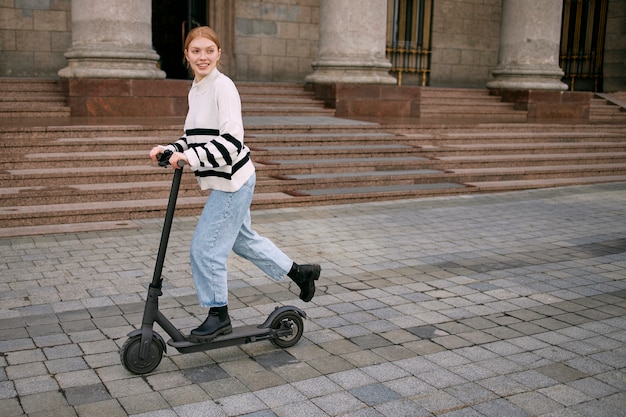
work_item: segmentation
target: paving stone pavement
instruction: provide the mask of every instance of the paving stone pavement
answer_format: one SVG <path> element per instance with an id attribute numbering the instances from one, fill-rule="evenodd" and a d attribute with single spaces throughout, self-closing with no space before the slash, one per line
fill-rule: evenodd
<path id="1" fill-rule="evenodd" d="M 291 304 L 306 310 L 305 333 L 298 345 L 280 350 L 267 341 L 197 353 L 181 354 L 170 347 L 158 368 L 148 375 L 134 376 L 121 365 L 119 351 L 129 332 L 138 327 L 158 245 L 162 220 L 138 220 L 134 229 L 0 239 L 0 412 L 1 416 L 178 417 L 205 416 L 291 417 L 306 416 L 509 416 L 626 416 L 626 183 L 334 206 L 254 211 L 253 224 L 259 232 L 271 238 L 297 261 L 320 262 L 324 270 L 313 302 L 302 304 L 288 280 L 274 283 L 249 263 L 234 256 L 229 260 L 231 293 L 230 310 L 235 325 L 261 322 L 276 305 Z M 160 309 L 185 332 L 199 324 L 205 312 L 198 307 L 188 264 L 188 248 L 196 217 L 176 218 L 164 272 L 165 286 Z"/>

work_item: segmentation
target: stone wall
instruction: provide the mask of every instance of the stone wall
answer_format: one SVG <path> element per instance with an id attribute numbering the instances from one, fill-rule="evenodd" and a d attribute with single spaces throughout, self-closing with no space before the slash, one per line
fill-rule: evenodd
<path id="1" fill-rule="evenodd" d="M 58 70 L 66 65 L 64 53 L 71 45 L 71 0 L 0 0 L 0 77 L 25 77 L 56 78 Z"/>
<path id="2" fill-rule="evenodd" d="M 491 78 L 490 71 L 497 67 L 500 36 L 501 0 L 436 0 L 434 4 L 432 34 L 432 54 L 430 86 L 437 87 L 469 87 L 484 88 L 486 84 Z"/>
<path id="3" fill-rule="evenodd" d="M 235 34 L 236 80 L 257 81 L 303 82 L 305 76 L 312 72 L 311 64 L 317 55 L 319 24 L 319 0 L 270 0 L 260 1 L 236 0 L 235 15 Z"/>
<path id="4" fill-rule="evenodd" d="M 607 92 L 626 91 L 626 0 L 609 0 L 605 42 L 603 91 Z"/>

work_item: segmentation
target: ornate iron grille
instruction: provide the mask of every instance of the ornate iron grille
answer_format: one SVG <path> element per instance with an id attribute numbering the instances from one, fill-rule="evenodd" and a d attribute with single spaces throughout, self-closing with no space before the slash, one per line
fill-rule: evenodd
<path id="1" fill-rule="evenodd" d="M 562 80 L 569 85 L 571 91 L 591 91 L 596 92 L 602 90 L 602 84 L 604 45 L 607 14 L 608 0 L 565 0 L 563 10 L 560 55 L 560 65 L 565 74 Z"/>
<path id="2" fill-rule="evenodd" d="M 428 85 L 430 72 L 431 54 L 431 30 L 433 7 L 433 0 L 388 0 L 387 27 L 387 39 L 386 54 L 392 65 L 391 72 L 397 75 L 399 85 L 402 85 L 402 77 L 403 73 L 418 74 L 422 86 Z"/>

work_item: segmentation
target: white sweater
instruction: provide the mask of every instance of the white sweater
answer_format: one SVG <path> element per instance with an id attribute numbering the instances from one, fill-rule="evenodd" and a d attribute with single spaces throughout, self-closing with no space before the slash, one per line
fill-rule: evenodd
<path id="1" fill-rule="evenodd" d="M 184 152 L 198 180 L 201 189 L 205 190 L 209 189 L 230 192 L 238 191 L 256 170 L 250 158 L 250 150 L 244 143 L 244 133 L 239 93 L 231 79 L 220 72 L 216 68 L 199 82 L 194 81 L 188 95 L 189 109 L 184 126 L 185 134 L 178 140 L 166 147 L 173 151 Z"/>

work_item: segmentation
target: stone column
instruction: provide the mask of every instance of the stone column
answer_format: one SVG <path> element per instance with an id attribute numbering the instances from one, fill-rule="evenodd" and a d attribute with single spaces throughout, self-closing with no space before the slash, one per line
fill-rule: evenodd
<path id="1" fill-rule="evenodd" d="M 151 0 L 71 0 L 72 33 L 72 47 L 64 54 L 69 64 L 58 72 L 60 78 L 112 78 L 157 79 L 165 78 L 165 73 L 156 67 L 160 56 L 152 48 L 152 30 L 151 25 L 152 5 Z"/>
<path id="2" fill-rule="evenodd" d="M 317 84 L 350 83 L 395 84 L 397 80 L 389 74 L 391 64 L 385 55 L 386 41 L 386 28 L 387 0 L 320 0 L 319 55 L 312 65 L 314 72 L 305 78 L 306 82 Z"/>
<path id="3" fill-rule="evenodd" d="M 503 0 L 500 34 L 499 64 L 492 72 L 494 79 L 486 84 L 488 88 L 502 90 L 567 90 L 567 85 L 560 80 L 564 74 L 559 65 L 559 54 L 563 0 Z"/>

